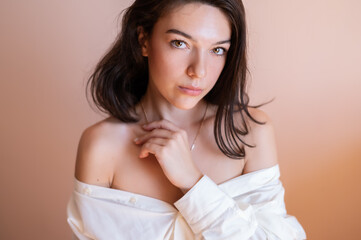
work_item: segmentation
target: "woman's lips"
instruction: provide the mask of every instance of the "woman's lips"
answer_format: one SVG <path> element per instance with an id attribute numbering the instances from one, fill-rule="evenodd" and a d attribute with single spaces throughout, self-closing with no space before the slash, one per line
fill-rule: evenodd
<path id="1" fill-rule="evenodd" d="M 195 88 L 191 86 L 179 86 L 178 88 L 180 89 L 182 93 L 192 96 L 197 96 L 201 94 L 203 90 L 199 88 Z"/>

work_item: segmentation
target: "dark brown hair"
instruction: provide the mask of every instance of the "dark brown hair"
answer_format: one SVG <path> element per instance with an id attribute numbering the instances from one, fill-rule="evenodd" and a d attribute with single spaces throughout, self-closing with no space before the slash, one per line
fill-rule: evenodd
<path id="1" fill-rule="evenodd" d="M 90 82 L 90 90 L 93 101 L 100 110 L 115 117 L 123 122 L 138 122 L 138 117 L 135 111 L 135 106 L 146 92 L 148 81 L 148 59 L 142 56 L 137 31 L 138 27 L 143 27 L 145 33 L 150 35 L 157 20 L 164 14 L 174 8 L 188 3 L 197 2 L 210 5 L 216 7 L 225 13 L 231 25 L 231 45 L 227 55 L 226 63 L 214 87 L 204 98 L 205 101 L 218 106 L 215 122 L 214 133 L 218 147 L 226 156 L 236 159 L 241 159 L 245 157 L 244 145 L 240 146 L 239 141 L 249 147 L 255 147 L 246 143 L 241 137 L 249 133 L 245 115 L 258 124 L 263 124 L 252 117 L 248 110 L 249 104 L 249 98 L 246 92 L 247 60 L 246 55 L 246 30 L 245 11 L 241 0 L 137 0 L 125 11 L 122 21 L 122 30 L 113 45 L 96 67 L 87 84 L 87 89 Z M 240 113 L 241 123 L 235 125 L 234 112 Z"/>

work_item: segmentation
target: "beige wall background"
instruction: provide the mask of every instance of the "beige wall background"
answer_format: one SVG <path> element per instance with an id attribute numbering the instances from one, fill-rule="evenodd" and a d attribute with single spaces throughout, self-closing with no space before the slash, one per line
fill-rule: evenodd
<path id="1" fill-rule="evenodd" d="M 276 131 L 282 180 L 286 189 L 286 205 L 289 213 L 296 216 L 306 230 L 309 239 L 343 240 L 361 239 L 360 217 L 361 213 L 361 126 L 361 70 L 360 66 L 361 58 L 361 0 L 305 0 L 301 1 L 277 0 L 249 0 L 244 2 L 248 13 L 250 50 L 249 54 L 252 77 L 250 90 L 253 103 L 257 104 L 275 97 L 275 101 L 263 108 L 273 119 Z M 77 144 L 81 133 L 86 127 L 106 117 L 90 109 L 84 93 L 85 82 L 93 67 L 115 37 L 118 30 L 117 16 L 121 9 L 129 5 L 131 0 L 109 0 L 105 1 L 87 0 L 70 1 L 22 0 L 0 0 L 0 154 L 0 239 L 70 239 L 71 233 L 67 225 L 65 208 L 73 186 L 73 175 Z"/>

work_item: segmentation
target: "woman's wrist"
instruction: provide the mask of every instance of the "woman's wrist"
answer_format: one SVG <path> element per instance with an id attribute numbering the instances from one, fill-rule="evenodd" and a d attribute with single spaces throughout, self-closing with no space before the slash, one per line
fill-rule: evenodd
<path id="1" fill-rule="evenodd" d="M 190 178 L 187 179 L 190 181 L 186 181 L 189 183 L 187 185 L 183 186 L 180 188 L 183 193 L 185 194 L 203 177 L 203 174 L 200 172 L 198 172 L 195 174 Z"/>

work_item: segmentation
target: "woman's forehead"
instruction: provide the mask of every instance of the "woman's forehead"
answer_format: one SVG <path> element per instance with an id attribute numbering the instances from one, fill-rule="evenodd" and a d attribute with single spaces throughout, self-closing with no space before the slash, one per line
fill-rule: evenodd
<path id="1" fill-rule="evenodd" d="M 174 29 L 187 34 L 195 40 L 200 40 L 221 41 L 230 39 L 231 35 L 231 27 L 228 18 L 220 9 L 206 4 L 196 3 L 189 3 L 175 8 L 162 16 L 157 22 L 154 27 L 154 31 L 161 34 L 169 32 L 169 30 Z"/>

